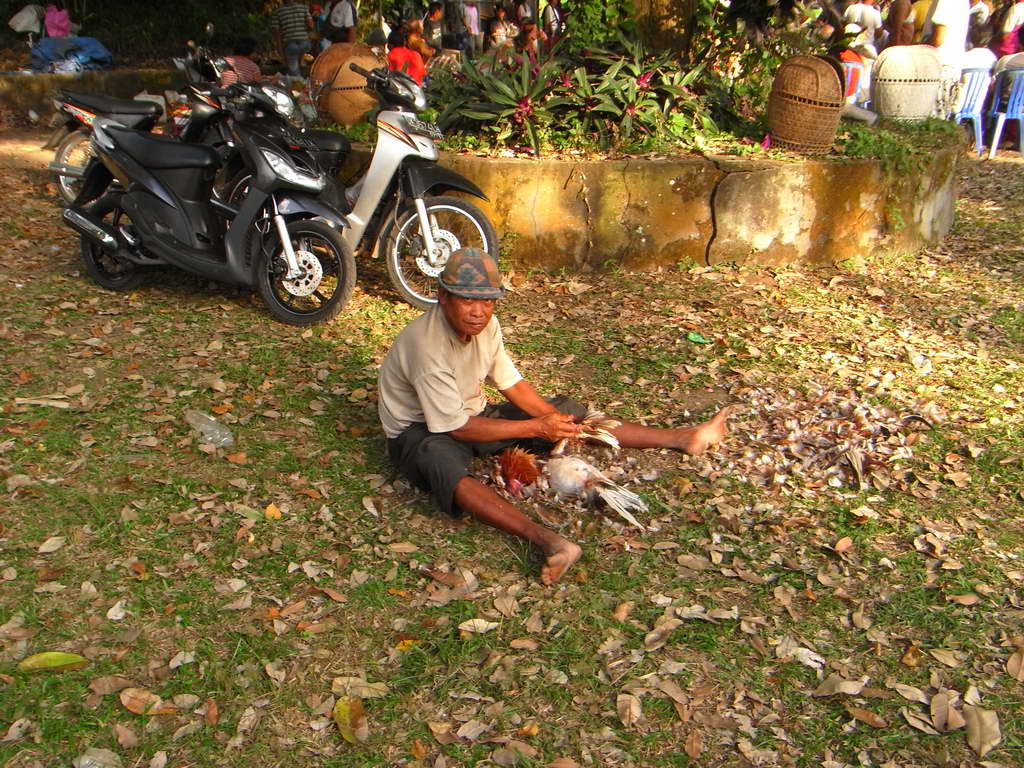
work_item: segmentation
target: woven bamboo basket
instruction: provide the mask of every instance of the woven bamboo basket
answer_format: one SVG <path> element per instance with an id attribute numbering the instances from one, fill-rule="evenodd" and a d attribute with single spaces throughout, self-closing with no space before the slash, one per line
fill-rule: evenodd
<path id="1" fill-rule="evenodd" d="M 896 46 L 885 49 L 879 56 L 874 66 L 871 89 L 872 93 L 872 110 L 887 118 L 909 121 L 920 121 L 940 112 L 940 100 L 942 85 L 942 60 L 935 48 L 925 45 Z"/>
<path id="2" fill-rule="evenodd" d="M 795 56 L 784 62 L 775 77 L 768 103 L 768 127 L 774 145 L 802 152 L 826 152 L 834 141 L 844 101 L 842 82 L 833 64 L 823 57 Z"/>

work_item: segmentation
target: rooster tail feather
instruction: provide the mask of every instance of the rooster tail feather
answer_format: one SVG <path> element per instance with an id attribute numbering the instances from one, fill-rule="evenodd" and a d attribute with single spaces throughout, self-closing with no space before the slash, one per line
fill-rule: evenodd
<path id="1" fill-rule="evenodd" d="M 642 512 L 647 512 L 648 508 L 645 502 L 636 494 L 621 486 L 613 484 L 606 485 L 602 484 L 596 488 L 598 494 L 606 504 L 625 520 L 642 531 L 647 529 L 631 514 L 631 510 Z"/>

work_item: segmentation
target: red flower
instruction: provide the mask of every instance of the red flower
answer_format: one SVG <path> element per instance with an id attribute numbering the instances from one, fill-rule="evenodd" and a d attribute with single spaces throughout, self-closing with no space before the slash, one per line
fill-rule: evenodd
<path id="1" fill-rule="evenodd" d="M 637 80 L 638 90 L 643 91 L 650 89 L 650 83 L 655 71 L 649 71 L 642 74 Z"/>

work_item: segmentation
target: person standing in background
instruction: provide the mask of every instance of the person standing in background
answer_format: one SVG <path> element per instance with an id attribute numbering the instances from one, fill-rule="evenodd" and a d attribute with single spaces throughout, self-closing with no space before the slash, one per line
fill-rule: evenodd
<path id="1" fill-rule="evenodd" d="M 342 42 L 355 43 L 358 23 L 357 9 L 351 0 L 338 0 L 331 11 L 328 20 L 325 30 L 325 34 L 332 43 Z"/>
<path id="2" fill-rule="evenodd" d="M 428 8 L 425 20 L 423 25 L 424 29 L 424 38 L 427 44 L 439 52 L 443 49 L 443 8 L 441 2 L 431 2 Z"/>
<path id="3" fill-rule="evenodd" d="M 405 24 L 407 32 L 406 46 L 411 49 L 419 53 L 425 64 L 440 51 L 427 43 L 424 37 L 424 29 L 422 20 L 416 16 L 407 20 Z"/>
<path id="4" fill-rule="evenodd" d="M 561 38 L 564 34 L 565 28 L 563 13 L 560 0 L 550 0 L 542 13 L 543 30 L 548 39 L 548 44 L 553 47 Z"/>
<path id="5" fill-rule="evenodd" d="M 258 44 L 254 38 L 244 37 L 237 40 L 233 49 L 233 54 L 225 57 L 226 61 L 231 65 L 231 69 L 226 70 L 221 74 L 219 84 L 221 88 L 238 82 L 247 83 L 258 82 L 262 77 L 260 68 L 251 57 L 256 50 Z"/>
<path id="6" fill-rule="evenodd" d="M 466 0 L 463 6 L 463 17 L 469 44 L 470 55 L 474 58 L 483 52 L 483 45 L 484 37 L 482 29 L 479 9 L 476 0 Z"/>
<path id="7" fill-rule="evenodd" d="M 495 16 L 491 24 L 489 48 L 497 50 L 513 42 L 519 31 L 515 24 L 507 18 L 507 10 L 504 5 L 500 4 L 495 7 Z"/>
<path id="8" fill-rule="evenodd" d="M 287 74 L 291 77 L 301 77 L 300 65 L 301 57 L 310 50 L 310 40 L 309 33 L 314 30 L 312 18 L 305 4 L 297 0 L 288 0 L 273 12 L 271 19 L 271 28 L 277 48 L 286 64 Z"/>
<path id="9" fill-rule="evenodd" d="M 888 45 L 892 46 L 913 44 L 915 28 L 914 24 L 915 14 L 911 0 L 895 0 L 890 7 L 886 22 L 886 26 L 889 32 Z"/>
<path id="10" fill-rule="evenodd" d="M 1019 33 L 1024 23 L 1024 0 L 1019 0 L 1007 9 L 1001 26 L 996 35 L 995 53 L 1000 57 L 1013 55 L 1021 51 L 1021 45 Z"/>

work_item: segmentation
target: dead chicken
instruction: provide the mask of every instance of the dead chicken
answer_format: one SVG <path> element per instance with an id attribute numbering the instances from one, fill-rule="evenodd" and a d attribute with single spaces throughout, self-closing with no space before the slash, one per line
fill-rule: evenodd
<path id="1" fill-rule="evenodd" d="M 564 455 L 569 447 L 576 449 L 585 441 L 601 443 L 617 451 L 621 448 L 619 442 L 612 431 L 622 423 L 618 420 L 612 419 L 602 412 L 591 409 L 579 424 L 579 431 L 576 437 L 571 439 L 561 439 L 553 447 L 549 455 L 558 456 Z"/>
<path id="2" fill-rule="evenodd" d="M 571 456 L 551 458 L 546 464 L 545 469 L 550 486 L 559 496 L 572 496 L 591 502 L 595 495 L 599 497 L 622 518 L 639 529 L 646 529 L 634 516 L 631 511 L 647 512 L 647 505 L 638 495 L 615 483 L 597 469 L 579 457 Z"/>

